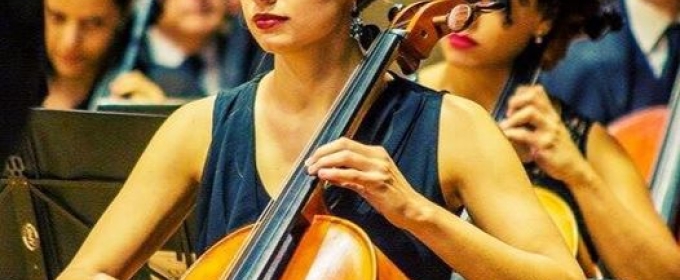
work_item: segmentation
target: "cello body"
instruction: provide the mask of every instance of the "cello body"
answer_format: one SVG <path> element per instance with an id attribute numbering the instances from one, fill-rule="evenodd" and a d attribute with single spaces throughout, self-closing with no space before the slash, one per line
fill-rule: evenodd
<path id="1" fill-rule="evenodd" d="M 535 185 L 534 190 L 540 203 L 548 213 L 551 219 L 556 225 L 566 244 L 573 256 L 577 256 L 579 248 L 579 238 L 578 225 L 574 214 L 569 204 L 562 199 L 559 195 L 552 191 L 547 189 L 544 187 Z"/>
<path id="2" fill-rule="evenodd" d="M 346 220 L 332 216 L 324 215 L 315 215 L 309 227 L 304 233 L 300 242 L 292 256 L 280 279 L 322 279 L 326 280 L 355 279 L 408 279 L 379 249 L 373 246 L 367 235 L 361 228 Z M 193 266 L 183 275 L 182 279 L 190 280 L 219 279 L 223 278 L 224 268 L 230 267 L 235 257 L 240 251 L 241 247 L 247 240 L 253 226 L 251 225 L 240 229 L 227 236 L 214 245 L 199 258 L 197 265 Z"/>

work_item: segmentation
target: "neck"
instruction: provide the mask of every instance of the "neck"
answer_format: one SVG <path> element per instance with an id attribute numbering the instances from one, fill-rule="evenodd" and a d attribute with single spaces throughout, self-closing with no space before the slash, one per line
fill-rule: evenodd
<path id="1" fill-rule="evenodd" d="M 509 76 L 510 72 L 509 68 L 481 68 L 471 67 L 467 68 L 457 67 L 447 63 L 444 67 L 445 74 L 441 75 L 442 78 L 440 88 L 462 97 L 469 99 L 480 105 L 488 111 L 492 111 Z"/>
<path id="2" fill-rule="evenodd" d="M 47 108 L 62 109 L 70 109 L 74 108 L 84 101 L 87 98 L 94 83 L 95 77 L 94 75 L 89 75 L 82 77 L 74 78 L 55 76 L 51 77 L 48 84 L 48 95 L 43 105 Z"/>
<path id="3" fill-rule="evenodd" d="M 303 113 L 308 110 L 317 110 L 323 113 L 330 107 L 363 57 L 358 48 L 350 47 L 344 48 L 330 45 L 318 51 L 306 51 L 276 56 L 274 71 L 263 80 L 263 84 L 266 88 L 262 97 L 267 99 L 277 106 L 281 109 L 294 113 Z"/>

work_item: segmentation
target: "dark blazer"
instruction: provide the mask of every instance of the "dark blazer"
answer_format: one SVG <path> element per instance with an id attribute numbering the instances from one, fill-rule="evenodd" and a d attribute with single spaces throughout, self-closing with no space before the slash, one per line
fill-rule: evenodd
<path id="1" fill-rule="evenodd" d="M 596 41 L 584 40 L 575 41 L 570 47 L 566 57 L 552 70 L 544 73 L 541 77 L 541 81 L 550 94 L 562 100 L 584 116 L 603 123 L 608 123 L 632 111 L 631 100 L 633 93 L 632 77 L 635 72 L 634 65 L 634 48 L 639 48 L 626 22 L 626 15 L 621 1 L 618 2 L 624 21 L 624 27 L 619 31 L 609 33 L 601 39 Z"/>

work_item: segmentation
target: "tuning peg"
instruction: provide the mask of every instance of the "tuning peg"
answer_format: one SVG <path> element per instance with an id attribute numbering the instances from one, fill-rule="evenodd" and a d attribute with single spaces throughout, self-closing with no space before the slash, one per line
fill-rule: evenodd
<path id="1" fill-rule="evenodd" d="M 400 3 L 398 3 L 394 5 L 388 10 L 388 15 L 387 15 L 389 23 L 390 22 L 392 22 L 395 16 L 403 9 L 404 5 Z"/>

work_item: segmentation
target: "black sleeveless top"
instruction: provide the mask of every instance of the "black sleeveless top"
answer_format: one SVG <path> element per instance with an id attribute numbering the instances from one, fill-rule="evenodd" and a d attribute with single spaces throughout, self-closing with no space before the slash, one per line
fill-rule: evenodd
<path id="1" fill-rule="evenodd" d="M 213 134 L 198 200 L 197 213 L 198 228 L 197 249 L 200 254 L 214 243 L 234 230 L 254 222 L 266 206 L 270 199 L 258 176 L 255 161 L 253 115 L 254 101 L 259 78 L 238 87 L 221 93 L 216 98 L 213 117 Z M 437 167 L 437 150 L 438 132 L 442 95 L 401 78 L 395 78 L 369 111 L 355 137 L 360 142 L 375 145 L 382 145 L 391 155 L 406 178 L 417 191 L 440 206 L 445 204 L 440 185 Z M 375 245 L 401 269 L 410 279 L 451 279 L 451 268 L 419 241 L 407 232 L 393 226 L 364 200 L 353 192 L 340 188 L 329 188 L 325 193 L 325 198 L 333 214 L 352 221 L 365 230 Z"/>

